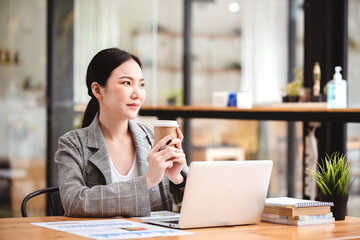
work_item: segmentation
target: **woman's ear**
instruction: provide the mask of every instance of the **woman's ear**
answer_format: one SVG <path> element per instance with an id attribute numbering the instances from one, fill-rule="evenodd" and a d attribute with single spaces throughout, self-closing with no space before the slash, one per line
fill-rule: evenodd
<path id="1" fill-rule="evenodd" d="M 93 82 L 91 85 L 91 88 L 94 95 L 99 101 L 100 98 L 101 100 L 103 96 L 102 95 L 101 87 L 97 82 Z"/>

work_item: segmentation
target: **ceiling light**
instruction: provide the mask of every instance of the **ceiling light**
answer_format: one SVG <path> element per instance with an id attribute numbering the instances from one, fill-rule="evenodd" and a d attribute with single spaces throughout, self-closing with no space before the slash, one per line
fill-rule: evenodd
<path id="1" fill-rule="evenodd" d="M 228 7 L 231 12 L 235 13 L 239 11 L 240 9 L 240 5 L 236 2 L 231 2 Z"/>

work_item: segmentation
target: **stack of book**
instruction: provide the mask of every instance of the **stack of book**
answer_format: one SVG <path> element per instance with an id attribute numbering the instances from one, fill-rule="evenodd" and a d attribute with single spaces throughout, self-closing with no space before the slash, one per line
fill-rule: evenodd
<path id="1" fill-rule="evenodd" d="M 335 220 L 330 209 L 333 204 L 332 202 L 325 202 L 306 200 L 293 198 L 283 197 L 277 198 L 267 198 L 265 202 L 264 211 L 262 215 L 262 221 L 264 221 L 282 224 L 295 225 L 301 226 L 304 225 L 323 224 L 330 223 L 334 223 Z"/>

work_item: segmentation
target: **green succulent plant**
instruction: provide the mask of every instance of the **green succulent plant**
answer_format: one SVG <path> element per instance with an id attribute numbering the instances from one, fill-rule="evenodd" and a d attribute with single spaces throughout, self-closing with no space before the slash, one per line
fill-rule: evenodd
<path id="1" fill-rule="evenodd" d="M 318 169 L 307 168 L 314 177 L 316 183 L 320 190 L 321 194 L 326 195 L 346 195 L 348 194 L 352 184 L 356 178 L 356 176 L 349 185 L 351 173 L 353 169 L 353 165 L 349 164 L 345 154 L 341 154 L 336 152 L 330 156 L 326 155 L 324 160 L 324 166 L 318 163 Z"/>
<path id="2" fill-rule="evenodd" d="M 282 89 L 283 92 L 285 92 L 286 96 L 299 96 L 302 88 L 303 88 L 303 78 L 302 71 L 298 70 L 299 69 L 294 69 L 295 78 L 294 81 L 288 83 L 286 89 Z"/>

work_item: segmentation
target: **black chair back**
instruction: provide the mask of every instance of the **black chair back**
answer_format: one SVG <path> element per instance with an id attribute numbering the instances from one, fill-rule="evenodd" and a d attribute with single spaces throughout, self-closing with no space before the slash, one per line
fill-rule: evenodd
<path id="1" fill-rule="evenodd" d="M 26 209 L 27 203 L 30 199 L 36 196 L 43 194 L 47 194 L 50 204 L 51 215 L 54 216 L 63 216 L 64 214 L 64 210 L 62 206 L 58 187 L 50 187 L 42 189 L 31 193 L 26 196 L 23 201 L 21 205 L 21 212 L 23 217 L 28 217 Z"/>

